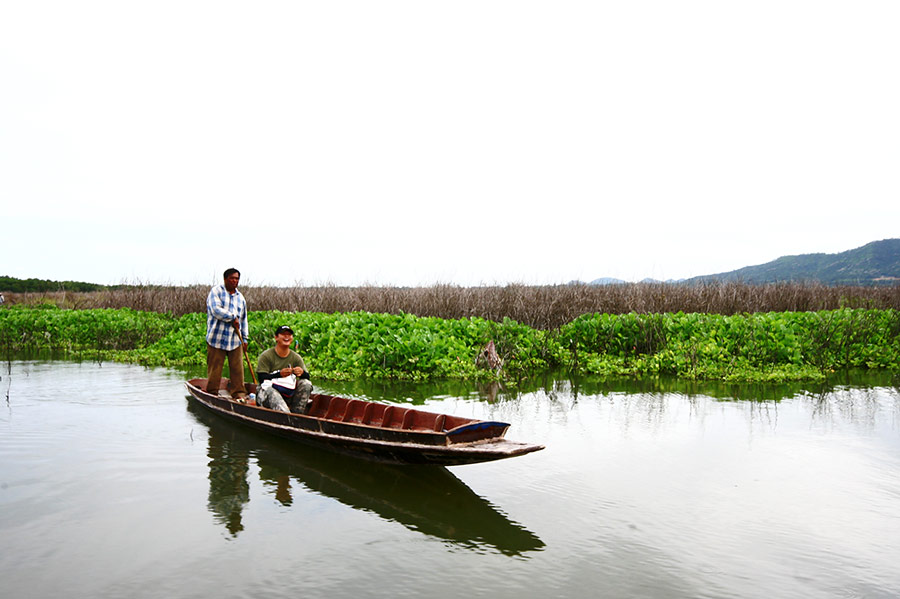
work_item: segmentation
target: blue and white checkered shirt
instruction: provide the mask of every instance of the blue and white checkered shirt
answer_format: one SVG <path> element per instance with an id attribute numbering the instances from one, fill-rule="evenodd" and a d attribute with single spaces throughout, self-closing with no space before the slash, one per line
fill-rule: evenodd
<path id="1" fill-rule="evenodd" d="M 240 340 L 233 327 L 232 323 L 237 317 L 240 321 L 241 333 L 245 342 L 249 336 L 249 331 L 247 319 L 247 305 L 240 291 L 230 294 L 222 283 L 212 288 L 207 299 L 207 343 L 213 347 L 228 351 L 232 350 L 240 345 Z"/>

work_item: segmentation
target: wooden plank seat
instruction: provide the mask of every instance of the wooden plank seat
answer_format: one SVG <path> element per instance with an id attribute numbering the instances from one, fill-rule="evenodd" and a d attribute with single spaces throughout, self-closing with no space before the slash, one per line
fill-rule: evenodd
<path id="1" fill-rule="evenodd" d="M 435 432 L 442 432 L 444 429 L 444 424 L 447 417 L 443 414 L 439 414 L 435 420 L 432 430 Z"/>
<path id="2" fill-rule="evenodd" d="M 354 399 L 351 399 L 347 404 L 341 419 L 343 422 L 362 423 L 364 419 L 366 407 L 369 403 Z"/>
<path id="3" fill-rule="evenodd" d="M 396 428 L 404 430 L 415 430 L 437 432 L 444 432 L 462 424 L 468 420 L 443 414 L 434 414 L 398 405 L 382 404 L 356 399 L 351 399 L 314 394 L 310 399 L 311 403 L 308 415 L 315 417 L 334 421 L 365 425 L 383 428 Z"/>
<path id="4" fill-rule="evenodd" d="M 338 397 L 332 397 L 327 410 L 324 416 L 325 420 L 340 420 L 343 416 L 350 400 Z"/>
<path id="5" fill-rule="evenodd" d="M 403 419 L 406 413 L 410 409 L 392 405 L 386 408 L 382 419 L 381 428 L 401 428 L 403 423 Z"/>
<path id="6" fill-rule="evenodd" d="M 319 418 L 323 418 L 328 408 L 330 398 L 327 396 L 315 395 L 311 397 L 311 405 L 306 414 Z"/>
<path id="7" fill-rule="evenodd" d="M 388 406 L 383 404 L 377 404 L 373 403 L 368 405 L 367 407 L 361 424 L 377 427 L 382 426 L 383 418 Z"/>

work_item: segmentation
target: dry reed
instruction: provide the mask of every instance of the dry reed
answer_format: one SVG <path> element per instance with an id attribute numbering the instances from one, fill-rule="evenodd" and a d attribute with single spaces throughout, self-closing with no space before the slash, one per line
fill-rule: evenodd
<path id="1" fill-rule="evenodd" d="M 504 286 L 464 287 L 446 284 L 411 288 L 383 286 L 344 287 L 328 285 L 309 287 L 240 287 L 252 310 L 306 311 L 330 313 L 360 311 L 448 318 L 477 317 L 498 321 L 508 318 L 538 329 L 552 330 L 586 313 L 711 313 L 728 315 L 739 313 L 828 310 L 842 307 L 900 309 L 900 286 L 870 287 L 831 286 L 805 283 L 782 283 L 759 285 L 720 283 L 692 286 L 661 283 L 636 283 L 600 286 L 582 284 L 547 286 L 512 284 Z M 208 286 L 161 286 L 137 284 L 103 291 L 7 294 L 7 304 L 51 304 L 68 309 L 121 308 L 168 313 L 178 316 L 188 313 L 204 311 Z"/>

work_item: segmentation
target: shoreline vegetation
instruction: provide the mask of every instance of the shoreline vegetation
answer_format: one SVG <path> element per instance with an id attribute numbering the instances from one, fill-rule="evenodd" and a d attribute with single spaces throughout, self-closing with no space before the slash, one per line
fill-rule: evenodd
<path id="1" fill-rule="evenodd" d="M 294 330 L 298 348 L 316 378 L 339 380 L 366 378 L 421 381 L 448 379 L 501 380 L 510 384 L 554 370 L 607 377 L 648 377 L 670 375 L 693 380 L 759 381 L 823 380 L 829 373 L 849 368 L 900 370 L 900 287 L 838 287 L 793 283 L 758 285 L 731 283 L 690 286 L 656 283 L 603 286 L 590 285 L 467 287 L 444 285 L 416 288 L 327 286 L 286 288 L 241 286 L 250 307 L 250 353 L 252 359 L 271 344 L 275 326 L 288 323 Z M 0 312 L 0 344 L 8 360 L 15 353 L 49 350 L 77 358 L 120 361 L 155 366 L 195 367 L 205 364 L 206 286 L 188 287 L 133 285 L 91 292 L 6 293 L 6 304 Z"/>

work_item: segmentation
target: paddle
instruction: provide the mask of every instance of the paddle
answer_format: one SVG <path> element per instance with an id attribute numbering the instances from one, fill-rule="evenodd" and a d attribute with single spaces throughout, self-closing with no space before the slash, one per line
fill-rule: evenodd
<path id="1" fill-rule="evenodd" d="M 246 359 L 254 384 L 258 385 L 258 382 L 250 360 L 248 352 L 242 352 Z M 233 321 L 233 325 L 236 331 L 242 346 L 245 345 L 240 329 L 240 325 L 236 322 L 238 321 Z"/>

